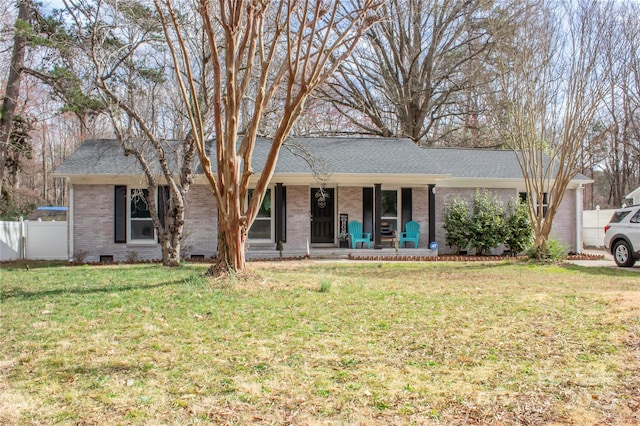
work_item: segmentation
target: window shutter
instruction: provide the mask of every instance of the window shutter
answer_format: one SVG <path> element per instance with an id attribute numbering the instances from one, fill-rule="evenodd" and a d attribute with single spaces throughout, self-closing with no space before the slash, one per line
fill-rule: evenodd
<path id="1" fill-rule="evenodd" d="M 168 186 L 164 185 L 165 186 L 158 186 L 158 194 L 157 201 L 158 216 L 160 223 L 163 228 L 165 227 L 166 217 L 169 207 L 170 195 Z"/>
<path id="2" fill-rule="evenodd" d="M 126 243 L 127 237 L 127 186 L 115 186 L 114 195 L 114 243 Z"/>
<path id="3" fill-rule="evenodd" d="M 363 187 L 363 219 L 362 217 L 363 224 L 363 233 L 371 233 L 373 236 L 373 214 L 374 196 L 374 192 L 372 187 Z"/>
<path id="4" fill-rule="evenodd" d="M 276 243 L 279 241 L 286 242 L 286 187 L 281 184 L 282 183 L 277 183 L 275 189 L 275 213 L 274 217 L 275 221 L 275 239 Z"/>
<path id="5" fill-rule="evenodd" d="M 401 212 L 402 222 L 402 230 L 404 230 L 406 223 L 412 220 L 412 188 L 402 188 L 401 191 L 402 213 Z"/>

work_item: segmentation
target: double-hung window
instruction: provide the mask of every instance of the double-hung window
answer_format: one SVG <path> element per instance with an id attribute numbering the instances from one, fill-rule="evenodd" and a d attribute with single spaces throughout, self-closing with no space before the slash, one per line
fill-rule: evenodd
<path id="1" fill-rule="evenodd" d="M 129 240 L 132 242 L 155 242 L 155 232 L 148 205 L 148 198 L 149 194 L 148 189 L 130 188 L 129 195 L 130 199 L 129 204 L 130 208 L 129 212 L 130 226 L 130 233 Z"/>
<path id="2" fill-rule="evenodd" d="M 539 212 L 540 207 L 542 207 L 543 217 L 547 217 L 548 207 L 548 193 L 544 192 L 543 194 L 543 198 L 542 203 L 536 202 L 534 204 L 535 209 L 536 207 L 536 212 L 540 213 Z M 522 203 L 526 203 L 528 198 L 528 196 L 527 192 L 520 192 L 519 194 L 519 198 Z"/>
<path id="3" fill-rule="evenodd" d="M 249 229 L 248 236 L 251 239 L 272 241 L 272 204 L 271 189 L 267 189 L 266 193 L 255 220 Z M 253 190 L 251 189 L 248 194 L 249 201 L 253 194 Z"/>

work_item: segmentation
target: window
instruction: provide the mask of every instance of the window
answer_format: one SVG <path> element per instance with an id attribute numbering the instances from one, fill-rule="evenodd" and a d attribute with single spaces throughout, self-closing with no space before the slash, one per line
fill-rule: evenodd
<path id="1" fill-rule="evenodd" d="M 258 212 L 257 216 L 248 233 L 248 237 L 251 239 L 255 239 L 272 240 L 271 233 L 271 228 L 272 206 L 271 189 L 267 189 L 261 206 Z M 253 194 L 253 190 L 249 190 L 248 199 L 250 200 Z"/>
<path id="2" fill-rule="evenodd" d="M 542 205 L 541 206 L 543 210 L 543 216 L 546 217 L 548 210 L 548 194 L 545 192 L 543 195 Z M 527 203 L 528 197 L 528 196 L 527 192 L 519 192 L 519 199 L 521 203 Z M 539 207 L 537 203 L 535 203 L 536 209 L 539 213 Z"/>
<path id="3" fill-rule="evenodd" d="M 542 205 L 543 213 L 543 217 L 546 217 L 548 212 L 548 195 L 545 191 L 545 193 L 543 193 L 543 200 Z"/>
<path id="4" fill-rule="evenodd" d="M 610 220 L 611 223 L 619 223 L 631 212 L 628 210 L 626 211 L 614 212 L 614 213 Z"/>
<path id="5" fill-rule="evenodd" d="M 155 241 L 155 232 L 152 220 L 150 215 L 147 198 L 149 194 L 147 189 L 132 188 L 129 193 L 130 197 L 130 209 L 129 213 L 130 221 L 130 241 Z"/>
<path id="6" fill-rule="evenodd" d="M 398 207 L 398 194 L 396 190 L 381 190 L 381 237 L 390 237 L 397 229 Z"/>
<path id="7" fill-rule="evenodd" d="M 528 195 L 527 197 L 527 192 L 519 192 L 519 197 L 518 197 L 520 202 L 523 203 L 527 203 Z"/>

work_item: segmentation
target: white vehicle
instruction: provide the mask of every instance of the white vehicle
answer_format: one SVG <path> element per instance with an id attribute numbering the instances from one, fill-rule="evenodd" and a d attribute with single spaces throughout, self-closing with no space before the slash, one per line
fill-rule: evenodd
<path id="1" fill-rule="evenodd" d="M 604 245 L 612 254 L 617 265 L 621 267 L 632 267 L 640 257 L 640 205 L 635 205 L 615 210 L 610 222 L 604 227 L 605 234 Z"/>

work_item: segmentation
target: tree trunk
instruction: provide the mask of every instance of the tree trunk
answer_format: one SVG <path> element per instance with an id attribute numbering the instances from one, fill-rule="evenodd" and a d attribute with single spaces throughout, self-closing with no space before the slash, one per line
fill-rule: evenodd
<path id="1" fill-rule="evenodd" d="M 175 267 L 179 266 L 180 260 L 181 244 L 179 240 L 177 242 L 174 235 L 172 239 L 171 235 L 169 238 L 164 238 L 161 243 L 162 253 L 162 262 L 163 266 L 168 267 Z"/>
<path id="2" fill-rule="evenodd" d="M 0 112 L 0 183 L 2 183 L 4 178 L 5 166 L 7 158 L 9 142 L 12 130 L 14 116 L 20 91 L 20 83 L 23 69 L 25 52 L 27 41 L 26 35 L 23 29 L 19 29 L 24 25 L 17 25 L 21 22 L 29 22 L 31 7 L 31 0 L 20 0 L 18 6 L 18 16 L 16 22 L 13 51 L 10 65 L 10 69 L 1 111 Z"/>
<path id="3" fill-rule="evenodd" d="M 209 275 L 216 276 L 230 272 L 240 272 L 244 270 L 246 265 L 245 251 L 246 231 L 242 229 L 239 221 L 227 221 L 219 220 L 218 245 L 218 251 L 216 261 L 209 269 Z M 235 225 L 238 229 L 232 229 Z"/>

